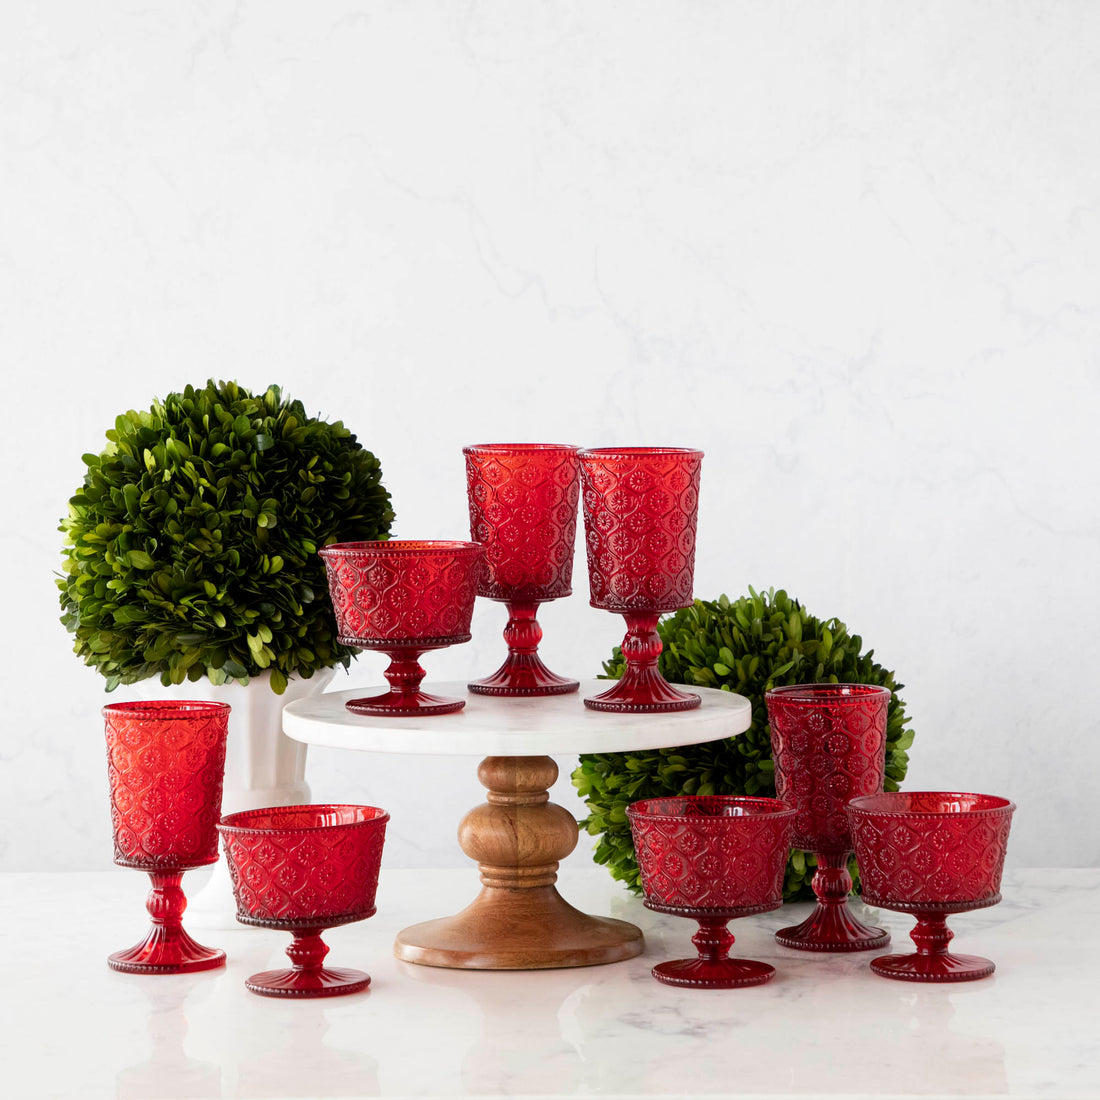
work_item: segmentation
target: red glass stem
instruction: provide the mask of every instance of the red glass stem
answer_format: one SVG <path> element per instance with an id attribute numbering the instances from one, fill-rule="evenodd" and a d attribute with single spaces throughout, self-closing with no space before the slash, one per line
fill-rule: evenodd
<path id="1" fill-rule="evenodd" d="M 814 894 L 822 906 L 845 906 L 852 889 L 853 882 L 848 867 L 851 851 L 843 852 L 815 853 L 817 867 L 811 883 Z"/>
<path id="2" fill-rule="evenodd" d="M 504 630 L 503 635 L 509 650 L 509 658 L 531 656 L 535 654 L 544 633 L 536 618 L 538 605 L 536 602 L 516 601 L 508 601 L 506 605 L 508 610 L 509 618 Z"/>
<path id="3" fill-rule="evenodd" d="M 655 675 L 659 657 L 662 650 L 662 643 L 656 628 L 659 618 L 659 612 L 631 612 L 623 614 L 627 624 L 627 633 L 620 647 L 626 664 L 623 679 L 645 677 L 647 672 Z"/>
<path id="4" fill-rule="evenodd" d="M 699 959 L 708 963 L 719 963 L 728 959 L 729 951 L 735 941 L 735 936 L 727 929 L 729 918 L 709 917 L 697 917 L 699 929 L 691 939 L 698 951 Z"/>
<path id="5" fill-rule="evenodd" d="M 186 898 L 181 886 L 183 871 L 157 871 L 149 873 L 152 887 L 146 899 L 146 907 L 154 925 L 164 929 L 167 933 L 182 928 L 182 918 L 187 906 Z"/>
<path id="6" fill-rule="evenodd" d="M 955 935 L 946 925 L 947 913 L 919 912 L 915 914 L 918 922 L 909 934 L 917 948 L 917 954 L 924 957 L 941 956 L 948 954 L 948 946 Z"/>
<path id="7" fill-rule="evenodd" d="M 287 947 L 286 952 L 292 963 L 295 974 L 308 975 L 319 975 L 323 968 L 323 962 L 330 949 L 321 939 L 321 934 L 325 929 L 324 925 L 294 930 L 292 943 Z"/>
<path id="8" fill-rule="evenodd" d="M 492 675 L 469 685 L 470 690 L 477 694 L 523 696 L 562 694 L 577 690 L 579 682 L 558 676 L 547 667 L 536 652 L 543 633 L 536 617 L 538 600 L 507 600 L 509 618 L 503 634 L 508 647 L 508 655 L 504 662 Z"/>
<path id="9" fill-rule="evenodd" d="M 112 954 L 107 963 L 115 970 L 134 973 L 182 973 L 225 965 L 225 953 L 219 949 L 206 947 L 194 941 L 182 927 L 182 917 L 187 904 L 181 885 L 183 870 L 171 871 L 148 871 L 153 886 L 145 900 L 152 924 L 144 940 L 132 948 Z"/>
<path id="10" fill-rule="evenodd" d="M 400 706 L 402 701 L 407 701 L 408 707 L 416 707 L 420 684 L 427 673 L 417 660 L 424 650 L 419 648 L 404 647 L 387 651 L 391 661 L 384 674 L 393 694 L 396 698 L 393 705 Z"/>
<path id="11" fill-rule="evenodd" d="M 625 662 L 623 676 L 607 691 L 583 701 L 590 709 L 625 712 L 668 712 L 697 708 L 701 702 L 700 696 L 682 692 L 667 682 L 658 670 L 658 661 L 662 648 L 662 642 L 656 628 L 660 615 L 659 611 L 622 612 L 627 624 L 627 632 L 620 648 Z"/>

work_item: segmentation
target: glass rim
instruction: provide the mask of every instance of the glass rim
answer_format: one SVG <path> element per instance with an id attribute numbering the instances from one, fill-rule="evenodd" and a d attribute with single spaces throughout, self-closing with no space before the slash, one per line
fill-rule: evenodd
<path id="1" fill-rule="evenodd" d="M 576 455 L 581 449 L 579 445 L 571 444 L 517 443 L 485 443 L 464 446 L 462 450 L 464 455 L 502 455 L 532 453 L 559 453 Z"/>
<path id="2" fill-rule="evenodd" d="M 893 696 L 893 689 L 880 685 L 848 683 L 815 682 L 804 684 L 780 685 L 772 688 L 765 692 L 765 701 L 772 698 L 788 701 L 811 703 L 849 704 L 876 697 Z"/>
<path id="3" fill-rule="evenodd" d="M 383 824 L 391 819 L 389 812 L 379 807 L 356 804 L 319 803 L 257 808 L 235 812 L 223 816 L 216 826 L 219 832 L 235 834 L 279 834 L 289 832 L 307 832 L 325 829 L 343 829 L 357 827 L 368 824 Z M 312 825 L 269 825 L 247 824 L 246 819 L 255 815 L 279 815 L 305 811 L 330 812 L 339 810 L 372 811 L 371 816 L 364 816 L 352 821 L 329 823 L 322 822 Z"/>
<path id="4" fill-rule="evenodd" d="M 628 447 L 621 447 L 582 448 L 578 452 L 578 457 L 582 459 L 591 458 L 625 458 L 683 456 L 696 456 L 703 457 L 705 452 L 695 448 L 657 446 L 651 447 Z"/>
<path id="5" fill-rule="evenodd" d="M 155 718 L 160 721 L 191 720 L 204 714 L 211 716 L 230 713 L 231 705 L 222 701 L 204 700 L 166 699 L 162 700 L 125 701 L 107 704 L 101 708 L 101 714 L 105 717 L 115 716 L 122 717 Z"/>
<path id="6" fill-rule="evenodd" d="M 920 790 L 883 792 L 859 796 L 850 800 L 846 808 L 854 813 L 875 816 L 934 818 L 958 817 L 967 815 L 1012 813 L 1017 808 L 1015 803 L 1005 797 L 974 792 L 940 791 Z M 937 810 L 924 810 L 899 807 L 891 808 L 889 803 L 900 802 L 905 799 L 923 795 L 948 800 L 975 799 L 986 803 L 966 810 L 941 809 Z M 885 801 L 886 805 L 874 805 L 879 800 Z"/>
<path id="7" fill-rule="evenodd" d="M 738 818 L 794 816 L 798 809 L 787 801 L 769 796 L 739 795 L 667 795 L 642 799 L 628 805 L 626 811 L 628 818 L 635 817 L 648 821 L 670 821 L 697 820 L 704 818 L 715 820 L 734 820 Z M 715 800 L 727 805 L 759 807 L 760 812 L 741 815 L 697 815 L 678 813 L 655 813 L 644 808 L 651 803 L 674 801 L 686 807 L 702 799 Z"/>
<path id="8" fill-rule="evenodd" d="M 357 553 L 366 554 L 402 556 L 430 552 L 447 551 L 458 554 L 469 554 L 475 552 L 482 552 L 485 548 L 483 543 L 466 540 L 447 540 L 443 539 L 429 540 L 396 539 L 386 540 L 356 541 L 330 544 L 319 549 L 317 553 L 323 557 Z"/>

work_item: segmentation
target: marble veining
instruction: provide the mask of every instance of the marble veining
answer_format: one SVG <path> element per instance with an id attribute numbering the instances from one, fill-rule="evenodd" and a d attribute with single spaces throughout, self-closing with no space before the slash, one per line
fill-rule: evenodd
<path id="1" fill-rule="evenodd" d="M 473 870 L 383 870 L 375 918 L 328 933 L 332 962 L 365 968 L 375 979 L 369 993 L 330 1001 L 274 1002 L 247 993 L 243 978 L 284 958 L 285 934 L 245 928 L 216 933 L 230 960 L 225 972 L 162 978 L 120 975 L 106 969 L 105 955 L 134 936 L 145 881 L 133 872 L 4 874 L 0 879 L 0 946 L 5 950 L 4 1092 L 12 1097 L 147 1100 L 171 1097 L 429 1097 L 444 1096 L 824 1098 L 981 1097 L 1092 1100 L 1100 1093 L 1100 1047 L 1095 1026 L 1095 976 L 1100 970 L 1100 947 L 1092 932 L 1100 916 L 1100 870 L 1046 869 L 1009 872 L 1000 906 L 954 918 L 956 946 L 992 956 L 999 968 L 989 980 L 954 986 L 916 986 L 875 978 L 860 954 L 822 956 L 780 949 L 770 934 L 809 905 L 732 922 L 738 951 L 777 966 L 773 983 L 739 991 L 690 991 L 661 986 L 647 972 L 656 961 L 689 953 L 692 922 L 651 913 L 594 867 L 563 871 L 563 890 L 585 910 L 631 920 L 644 929 L 648 947 L 643 957 L 602 967 L 526 972 L 450 971 L 395 962 L 390 951 L 395 932 L 412 921 L 451 911 L 468 899 Z M 865 915 L 892 930 L 895 944 L 906 938 L 911 919 L 880 910 Z"/>

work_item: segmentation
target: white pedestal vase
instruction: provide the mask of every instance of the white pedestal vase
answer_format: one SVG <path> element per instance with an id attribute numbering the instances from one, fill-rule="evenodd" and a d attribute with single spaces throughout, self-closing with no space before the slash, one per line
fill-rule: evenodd
<path id="1" fill-rule="evenodd" d="M 282 731 L 282 708 L 288 702 L 321 692 L 332 680 L 335 669 L 322 669 L 307 680 L 292 676 L 284 693 L 278 696 L 270 689 L 268 673 L 250 679 L 245 686 L 234 681 L 217 687 L 204 677 L 198 681 L 165 686 L 156 678 L 125 686 L 119 690 L 142 700 L 163 699 L 209 700 L 229 703 L 230 710 L 222 807 L 223 814 L 268 806 L 307 804 L 312 796 L 304 775 L 308 745 L 290 739 Z M 191 926 L 210 929 L 238 928 L 235 903 L 225 858 L 221 855 L 208 881 L 188 896 L 186 921 Z"/>

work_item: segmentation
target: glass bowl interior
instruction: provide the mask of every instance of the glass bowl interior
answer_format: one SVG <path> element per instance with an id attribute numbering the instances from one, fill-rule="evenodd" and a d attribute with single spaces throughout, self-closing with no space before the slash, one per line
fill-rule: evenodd
<path id="1" fill-rule="evenodd" d="M 384 540 L 335 543 L 321 548 L 318 552 L 323 557 L 337 557 L 350 554 L 358 556 L 372 555 L 381 558 L 399 558 L 405 556 L 436 552 L 448 552 L 460 556 L 480 553 L 483 549 L 482 543 L 459 540 Z"/>
<path id="2" fill-rule="evenodd" d="M 589 458 L 593 459 L 610 458 L 628 458 L 672 456 L 701 456 L 705 453 L 695 448 L 669 447 L 620 447 L 586 448 L 579 451 L 579 455 L 582 459 Z"/>
<path id="3" fill-rule="evenodd" d="M 887 792 L 856 797 L 849 804 L 850 809 L 856 813 L 915 816 L 936 815 L 953 815 L 995 812 L 1010 812 L 1015 809 L 1014 804 L 1003 797 L 967 792 L 906 791 L 902 792 Z"/>
<path id="4" fill-rule="evenodd" d="M 388 821 L 389 813 L 377 807 L 345 804 L 319 804 L 255 809 L 234 813 L 223 818 L 220 827 L 223 832 L 272 833 L 352 826 L 372 822 L 380 824 Z"/>
<path id="5" fill-rule="evenodd" d="M 179 720 L 193 720 L 197 718 L 208 717 L 229 713 L 230 705 L 222 702 L 191 700 L 151 700 L 149 701 L 131 701 L 108 704 L 102 707 L 101 713 L 107 717 L 111 716 L 162 721 Z"/>
<path id="6" fill-rule="evenodd" d="M 631 804 L 627 810 L 628 816 L 639 820 L 649 820 L 687 818 L 728 818 L 770 815 L 794 815 L 795 808 L 778 799 L 746 796 L 670 796 L 644 800 Z"/>
<path id="7" fill-rule="evenodd" d="M 766 700 L 774 700 L 786 703 L 818 703 L 841 704 L 848 702 L 857 703 L 876 696 L 892 696 L 892 690 L 884 686 L 841 683 L 818 683 L 814 684 L 790 685 L 776 687 L 765 693 Z"/>
<path id="8" fill-rule="evenodd" d="M 566 455 L 577 453 L 579 449 L 578 445 L 568 444 L 503 443 L 468 445 L 463 448 L 463 453 L 469 455 L 503 456 L 530 453 L 544 453 L 551 454 L 558 453 Z"/>

